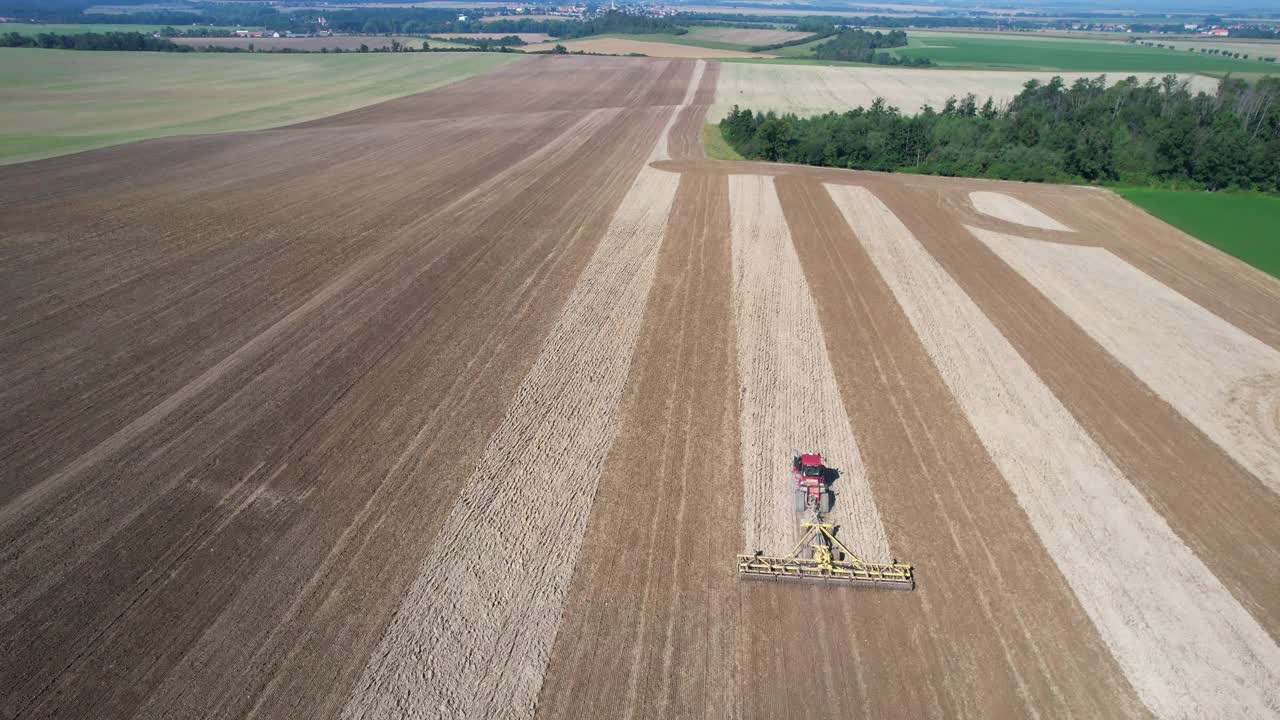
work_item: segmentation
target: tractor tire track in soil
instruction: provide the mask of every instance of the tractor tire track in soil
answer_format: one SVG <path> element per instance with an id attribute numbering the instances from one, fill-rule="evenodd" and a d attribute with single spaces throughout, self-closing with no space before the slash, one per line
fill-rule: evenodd
<path id="1" fill-rule="evenodd" d="M 771 177 L 734 175 L 729 178 L 738 372 L 741 385 L 740 416 L 744 501 L 743 550 L 781 556 L 801 539 L 800 514 L 794 506 L 794 483 L 789 482 L 792 451 L 817 451 L 842 474 L 832 485 L 836 498 L 829 520 L 838 526 L 840 540 L 859 557 L 872 562 L 891 562 L 892 556 L 855 439 L 845 415 L 810 291 L 796 253 Z"/>
<path id="2" fill-rule="evenodd" d="M 862 187 L 832 185 L 827 188 L 912 323 L 935 364 L 1049 551 L 1142 700 L 1158 717 L 1267 717 L 1280 705 L 1280 650 L 1270 636 L 1178 537 L 1086 433 L 979 308 L 877 196 Z"/>

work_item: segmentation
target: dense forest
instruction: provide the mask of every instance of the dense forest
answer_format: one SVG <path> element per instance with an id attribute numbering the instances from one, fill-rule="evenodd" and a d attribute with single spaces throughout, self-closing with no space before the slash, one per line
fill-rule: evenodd
<path id="1" fill-rule="evenodd" d="M 870 107 L 806 118 L 736 108 L 719 124 L 726 139 L 743 157 L 847 168 L 1048 182 L 1122 182 L 1127 184 L 1195 187 L 1209 190 L 1240 188 L 1280 192 L 1280 78 L 1266 78 L 1252 84 L 1236 79 L 1223 79 L 1215 93 L 1193 93 L 1173 75 L 1143 83 L 1131 77 L 1108 88 L 1105 75 L 1067 85 L 1060 77 L 1046 83 L 1031 80 L 1007 106 L 997 106 L 990 98 L 980 104 L 973 95 L 948 100 L 941 110 L 927 106 L 910 116 L 878 99 Z"/>
<path id="2" fill-rule="evenodd" d="M 907 34 L 900 30 L 893 30 L 886 34 L 879 32 L 869 32 L 858 29 L 842 31 L 829 40 L 815 47 L 814 54 L 817 59 L 826 60 L 894 65 L 927 66 L 934 64 L 927 58 L 900 58 L 878 50 L 907 46 Z"/>

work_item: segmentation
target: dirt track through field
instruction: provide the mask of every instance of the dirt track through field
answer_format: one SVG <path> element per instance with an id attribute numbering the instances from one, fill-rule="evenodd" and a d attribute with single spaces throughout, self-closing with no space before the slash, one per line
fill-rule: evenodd
<path id="1" fill-rule="evenodd" d="M 839 538 L 859 557 L 876 563 L 893 560 L 859 452 L 840 399 L 810 291 L 803 275 L 771 177 L 733 175 L 729 179 L 734 268 L 735 323 L 738 340 L 738 369 L 741 385 L 741 440 L 744 493 L 743 552 L 761 551 L 780 556 L 792 548 L 803 532 L 793 502 L 794 483 L 786 483 L 793 451 L 818 451 L 841 475 L 833 486 L 838 498 L 829 518 L 839 526 Z"/>
<path id="2" fill-rule="evenodd" d="M 1059 403 L 973 303 L 883 203 L 863 187 L 829 185 L 830 192 L 908 315 L 945 380 L 1030 518 L 1039 535 L 1144 702 L 1160 717 L 1203 717 L 1217 712 L 1240 717 L 1265 717 L 1278 706 L 1280 651 L 1271 637 L 1173 532 Z"/>

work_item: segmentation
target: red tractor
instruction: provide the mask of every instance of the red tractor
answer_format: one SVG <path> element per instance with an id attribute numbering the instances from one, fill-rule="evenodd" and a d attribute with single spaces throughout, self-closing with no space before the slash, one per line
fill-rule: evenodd
<path id="1" fill-rule="evenodd" d="M 795 494 L 795 510 L 799 513 L 811 511 L 818 515 L 829 513 L 833 505 L 833 495 L 829 485 L 837 475 L 836 471 L 826 466 L 823 457 L 818 453 L 802 453 L 797 451 L 793 453 L 792 472 L 796 483 Z"/>

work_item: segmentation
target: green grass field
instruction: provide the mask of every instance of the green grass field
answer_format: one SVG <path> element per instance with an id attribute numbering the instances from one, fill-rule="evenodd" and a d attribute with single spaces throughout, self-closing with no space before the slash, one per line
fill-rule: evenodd
<path id="1" fill-rule="evenodd" d="M 1190 191 L 1127 187 L 1114 189 L 1117 193 L 1162 220 L 1280 279 L 1280 231 L 1280 196 L 1251 193 L 1235 193 Z"/>
<path id="2" fill-rule="evenodd" d="M 123 32 L 155 33 L 166 27 L 173 27 L 180 31 L 195 28 L 189 25 L 175 26 L 137 24 L 43 24 L 21 23 L 0 23 L 0 34 L 16 32 L 22 35 L 32 36 L 44 33 L 63 34 L 71 34 Z M 258 28 L 246 28 L 199 26 L 200 29 L 230 32 L 235 29 L 260 29 Z"/>
<path id="3" fill-rule="evenodd" d="M 743 160 L 744 158 L 725 141 L 718 124 L 708 123 L 703 126 L 702 137 L 702 142 L 705 153 L 708 158 L 714 160 Z"/>
<path id="4" fill-rule="evenodd" d="M 263 129 L 331 115 L 436 87 L 520 59 L 518 54 L 476 53 L 214 54 L 193 53 L 93 52 L 0 48 L 0 165 L 164 136 Z"/>
<path id="5" fill-rule="evenodd" d="M 1252 60 L 1237 60 L 1178 49 L 1160 49 L 1119 43 L 1078 40 L 1034 39 L 1011 37 L 977 37 L 935 33 L 911 38 L 911 46 L 891 51 L 896 55 L 906 57 L 926 57 L 943 67 L 991 69 L 1050 70 L 1088 72 L 1149 72 L 1190 73 L 1220 71 L 1264 72 L 1270 69 L 1266 64 Z"/>

